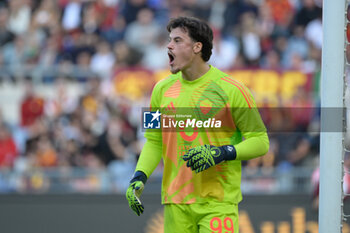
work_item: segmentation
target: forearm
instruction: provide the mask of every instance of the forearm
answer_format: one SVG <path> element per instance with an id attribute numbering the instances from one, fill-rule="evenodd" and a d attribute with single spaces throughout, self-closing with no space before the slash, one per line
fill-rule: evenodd
<path id="1" fill-rule="evenodd" d="M 269 148 L 269 140 L 267 134 L 268 133 L 261 133 L 261 135 L 256 136 L 248 138 L 240 143 L 235 145 L 234 146 L 236 150 L 236 160 L 248 160 L 264 155 L 268 152 Z"/>
<path id="2" fill-rule="evenodd" d="M 151 175 L 159 163 L 161 159 L 162 155 L 162 148 L 161 144 L 156 141 L 148 139 L 147 139 L 146 143 L 145 143 L 138 161 L 135 171 L 140 171 L 146 174 L 147 178 Z"/>
<path id="3" fill-rule="evenodd" d="M 246 133 L 247 139 L 242 142 L 235 145 L 225 145 L 221 146 L 205 145 L 195 147 L 189 150 L 182 158 L 186 162 L 186 166 L 191 168 L 191 170 L 197 173 L 207 169 L 210 167 L 220 163 L 224 161 L 237 160 L 247 160 L 255 158 L 266 154 L 269 148 L 269 141 L 266 132 L 253 135 L 248 133 Z"/>
<path id="4" fill-rule="evenodd" d="M 222 155 L 222 160 L 248 160 L 264 155 L 268 152 L 269 148 L 269 140 L 266 132 L 262 132 L 257 135 L 251 136 L 249 137 L 245 140 L 235 145 L 227 145 L 219 147 L 220 152 L 223 156 Z"/>
<path id="5" fill-rule="evenodd" d="M 144 207 L 141 202 L 140 197 L 143 191 L 145 183 L 146 183 L 147 179 L 152 173 L 157 166 L 161 158 L 162 150 L 160 143 L 156 140 L 147 139 L 147 140 L 143 148 L 138 162 L 135 170 L 134 177 L 131 179 L 129 187 L 126 193 L 126 197 L 129 203 L 130 208 L 139 216 L 143 213 Z"/>

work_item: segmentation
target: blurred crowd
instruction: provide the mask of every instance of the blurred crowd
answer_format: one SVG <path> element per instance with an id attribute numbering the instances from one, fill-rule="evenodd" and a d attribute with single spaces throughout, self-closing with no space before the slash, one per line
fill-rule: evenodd
<path id="1" fill-rule="evenodd" d="M 15 67 L 21 65 L 31 65 L 46 67 L 59 64 L 63 65 L 76 64 L 84 68 L 89 68 L 100 76 L 107 77 L 117 68 L 139 64 L 151 69 L 166 69 L 168 62 L 166 52 L 166 46 L 168 38 L 165 27 L 170 17 L 181 15 L 191 15 L 207 20 L 214 29 L 214 52 L 210 62 L 221 69 L 227 69 L 247 67 L 259 67 L 271 69 L 294 69 L 312 72 L 319 70 L 322 40 L 322 9 L 320 0 L 180 0 L 28 0 L 0 0 L 0 38 L 1 54 L 0 65 Z"/>
<path id="2" fill-rule="evenodd" d="M 140 128 L 138 107 L 147 105 L 148 96 L 136 103 L 108 91 L 108 81 L 113 78 L 116 70 L 131 67 L 142 67 L 151 71 L 168 69 L 168 57 L 166 51 L 168 39 L 166 27 L 169 18 L 184 15 L 194 16 L 207 20 L 214 29 L 214 48 L 210 63 L 223 70 L 242 69 L 250 69 L 295 70 L 314 75 L 314 79 L 319 78 L 322 40 L 322 0 L 7 0 L 0 0 L 0 66 L 9 72 L 0 72 L 0 80 L 24 84 L 25 90 L 20 108 L 20 122 L 16 125 L 10 124 L 0 117 L 0 168 L 20 170 L 59 167 L 70 167 L 100 169 L 108 169 L 117 176 L 121 173 L 128 177 L 132 174 L 133 167 L 142 147 L 143 140 Z M 317 155 L 318 143 L 318 112 L 311 108 L 318 103 L 317 95 L 309 97 L 301 89 L 295 99 L 311 112 L 299 111 L 292 115 L 288 112 L 279 111 L 271 115 L 263 114 L 275 133 L 271 134 L 271 149 L 268 156 L 250 161 L 246 165 L 252 171 L 261 166 L 271 169 L 277 166 L 282 168 L 307 164 L 309 154 Z M 52 85 L 56 85 L 57 97 L 54 101 L 46 99 L 35 92 L 35 84 L 29 74 L 14 72 L 22 68 L 32 66 L 44 69 L 59 67 L 56 73 L 48 73 L 45 78 L 52 81 Z M 67 96 L 65 84 L 73 81 L 81 82 L 83 92 L 73 98 Z M 278 134 L 278 127 L 289 127 L 286 134 Z M 78 71 L 75 76 L 65 71 L 74 66 Z M 286 116 L 296 117 L 291 125 L 286 123 Z"/>

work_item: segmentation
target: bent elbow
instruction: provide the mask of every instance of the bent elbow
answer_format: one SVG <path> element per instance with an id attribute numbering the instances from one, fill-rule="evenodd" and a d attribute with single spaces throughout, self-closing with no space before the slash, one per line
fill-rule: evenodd
<path id="1" fill-rule="evenodd" d="M 263 143 L 262 144 L 262 156 L 267 154 L 269 150 L 270 145 L 268 135 L 266 134 L 262 139 Z"/>

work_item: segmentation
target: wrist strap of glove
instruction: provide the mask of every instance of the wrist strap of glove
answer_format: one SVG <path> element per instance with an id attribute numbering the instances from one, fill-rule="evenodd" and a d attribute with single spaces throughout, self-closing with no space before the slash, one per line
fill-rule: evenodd
<path id="1" fill-rule="evenodd" d="M 227 145 L 219 147 L 223 150 L 224 160 L 235 160 L 237 155 L 236 154 L 236 150 L 234 146 L 230 145 Z"/>
<path id="2" fill-rule="evenodd" d="M 136 171 L 134 174 L 133 178 L 131 179 L 130 183 L 132 183 L 136 181 L 142 181 L 144 185 L 145 183 L 146 185 L 147 178 L 146 174 L 144 172 L 140 171 Z"/>

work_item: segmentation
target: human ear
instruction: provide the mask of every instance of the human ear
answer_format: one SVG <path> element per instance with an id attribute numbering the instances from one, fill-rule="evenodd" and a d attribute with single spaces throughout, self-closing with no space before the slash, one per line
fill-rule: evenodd
<path id="1" fill-rule="evenodd" d="M 194 53 L 197 54 L 201 52 L 203 44 L 200 42 L 195 42 L 193 48 Z"/>

